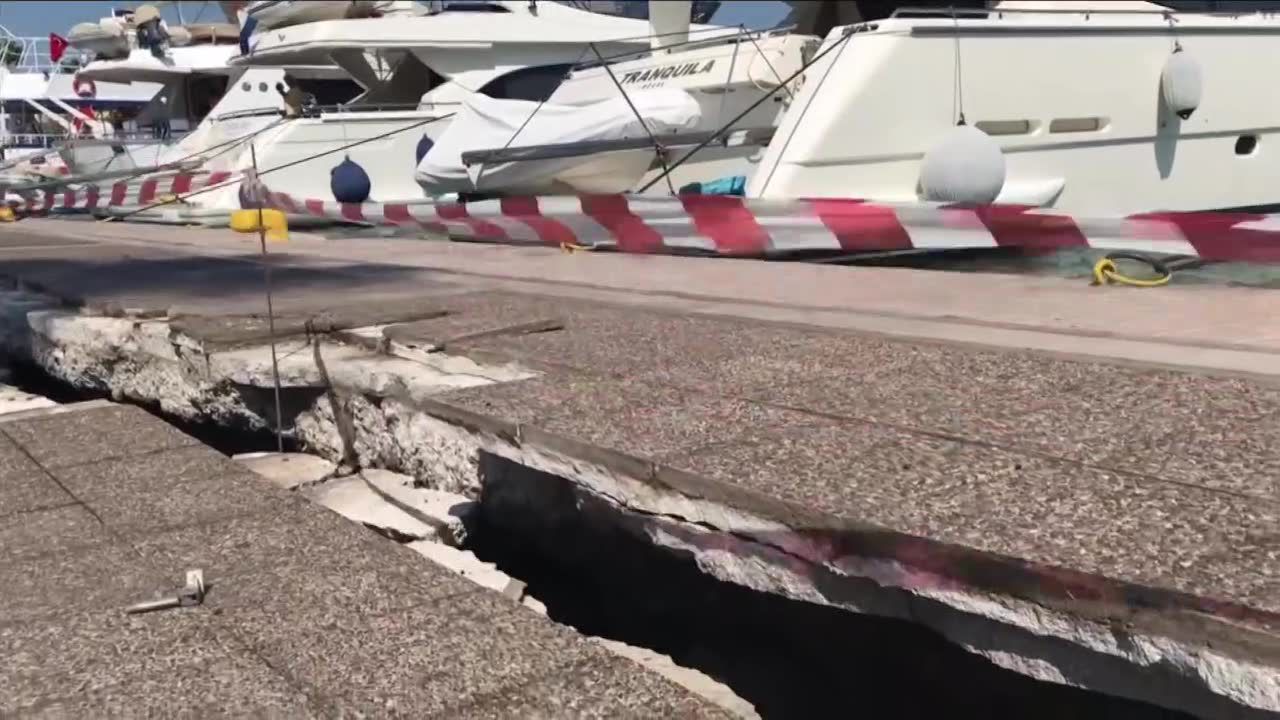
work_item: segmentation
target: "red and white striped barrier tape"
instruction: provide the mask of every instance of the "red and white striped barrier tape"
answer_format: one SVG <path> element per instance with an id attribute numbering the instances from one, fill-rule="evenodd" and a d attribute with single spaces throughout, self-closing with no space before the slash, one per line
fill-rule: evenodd
<path id="1" fill-rule="evenodd" d="M 152 177 L 142 177 L 117 182 L 105 187 L 89 184 L 74 187 L 66 186 L 55 189 L 40 189 L 27 194 L 22 202 L 9 202 L 10 208 L 23 213 L 40 213 L 55 210 L 86 209 L 90 210 L 111 207 L 147 206 L 160 203 L 164 195 L 172 195 L 180 198 L 187 194 L 226 183 L 233 178 L 233 174 L 225 171 L 202 173 L 182 173 Z"/>
<path id="2" fill-rule="evenodd" d="M 350 204 L 318 200 L 303 200 L 257 187 L 267 205 L 286 212 L 347 221 L 422 228 L 460 239 L 501 243 L 557 245 L 567 244 L 642 253 L 695 253 L 756 257 L 802 252 L 850 253 L 893 250 L 1016 247 L 1043 250 L 1083 247 L 1188 255 L 1216 261 L 1280 262 L 1280 217 L 1249 213 L 1151 213 L 1111 218 L 1078 218 L 1052 210 L 1020 206 L 964 206 L 929 204 L 887 204 L 848 199 L 762 200 L 723 196 L 688 195 L 676 197 L 596 196 L 517 197 L 466 203 L 437 203 L 430 201 Z"/>

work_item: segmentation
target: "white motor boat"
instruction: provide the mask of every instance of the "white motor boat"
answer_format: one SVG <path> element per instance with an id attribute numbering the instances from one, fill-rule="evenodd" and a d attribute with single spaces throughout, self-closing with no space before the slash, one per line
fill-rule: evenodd
<path id="1" fill-rule="evenodd" d="M 202 44 L 170 48 L 163 58 L 157 58 L 150 50 L 135 47 L 126 57 L 94 60 L 77 73 L 78 82 L 144 84 L 160 90 L 154 92 L 150 102 L 130 119 L 104 137 L 70 140 L 61 147 L 60 154 L 74 175 L 93 175 L 155 166 L 166 151 L 178 145 L 218 103 L 234 90 L 229 83 L 230 70 L 225 63 L 238 52 L 232 44 Z M 278 97 L 273 89 L 270 98 L 251 95 L 241 103 L 278 109 Z M 167 135 L 159 129 L 164 120 L 170 125 Z M 234 93 L 236 99 L 247 93 Z"/>
<path id="2" fill-rule="evenodd" d="M 258 166 L 268 187 L 286 188 L 297 197 L 347 201 L 426 198 L 414 177 L 415 165 L 445 129 L 465 98 L 478 91 L 499 98 L 543 99 L 558 85 L 568 67 L 591 56 L 592 44 L 606 57 L 650 48 L 648 22 L 593 13 L 556 3 L 502 0 L 480 4 L 447 4 L 424 16 L 332 20 L 296 25 L 254 35 L 249 41 L 250 52 L 231 61 L 235 67 L 286 68 L 331 64 L 360 86 L 359 95 L 339 105 L 323 102 L 263 133 L 256 145 Z M 333 174 L 339 164 L 365 178 L 362 193 L 334 192 L 341 184 Z M 210 193 L 209 207 L 238 208 L 238 196 L 230 191 L 221 196 Z M 306 77 L 297 79 L 302 90 L 320 96 L 320 91 Z M 248 169 L 249 157 L 241 156 L 238 169 Z"/>
<path id="3" fill-rule="evenodd" d="M 1280 165 L 1266 160 L 1267 143 L 1280 141 L 1280 96 L 1260 89 L 1280 71 L 1280 17 L 1268 12 L 1178 12 L 1153 4 L 1016 3 L 989 8 L 906 12 L 832 29 L 746 190 L 747 196 L 768 198 L 833 197 L 891 201 L 996 202 L 1051 207 L 1078 214 L 1108 216 L 1142 212 L 1273 208 L 1280 199 Z M 1181 9 L 1197 3 L 1168 3 Z"/>
<path id="4" fill-rule="evenodd" d="M 819 37 L 788 32 L 742 32 L 724 28 L 693 35 L 689 33 L 690 2 L 667 1 L 651 4 L 652 49 L 574 68 L 543 103 L 476 98 L 420 164 L 417 179 L 431 193 L 459 191 L 457 179 L 465 174 L 472 182 L 466 192 L 535 194 L 629 192 L 647 185 L 660 194 L 694 183 L 750 174 L 792 93 L 777 87 L 796 72 L 821 42 Z M 669 93 L 675 90 L 693 99 L 693 112 L 680 123 L 645 111 L 646 97 L 657 92 L 655 108 L 669 116 Z M 705 144 L 694 159 L 666 173 L 666 168 L 688 151 Z M 577 114 L 579 123 L 564 120 Z"/>

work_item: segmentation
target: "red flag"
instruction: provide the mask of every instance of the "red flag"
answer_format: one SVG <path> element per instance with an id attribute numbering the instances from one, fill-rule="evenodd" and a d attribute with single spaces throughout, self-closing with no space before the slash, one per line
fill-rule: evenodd
<path id="1" fill-rule="evenodd" d="M 50 56 L 53 63 L 59 62 L 69 45 L 68 41 L 64 38 L 54 33 L 50 33 L 49 37 L 50 47 Z"/>

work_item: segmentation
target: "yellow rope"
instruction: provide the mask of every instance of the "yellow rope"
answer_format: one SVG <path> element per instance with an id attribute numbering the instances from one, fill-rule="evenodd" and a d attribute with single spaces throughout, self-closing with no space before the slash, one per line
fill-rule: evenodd
<path id="1" fill-rule="evenodd" d="M 1114 261 L 1110 258 L 1104 257 L 1095 264 L 1093 270 L 1093 280 L 1091 284 L 1097 286 L 1112 283 L 1121 284 L 1136 287 L 1156 287 L 1168 284 L 1173 274 L 1166 271 L 1163 275 L 1153 278 L 1136 278 L 1121 273 Z"/>

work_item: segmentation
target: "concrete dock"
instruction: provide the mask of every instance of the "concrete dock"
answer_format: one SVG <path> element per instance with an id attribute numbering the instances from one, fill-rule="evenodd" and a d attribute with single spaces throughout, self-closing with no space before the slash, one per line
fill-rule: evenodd
<path id="1" fill-rule="evenodd" d="M 1209 717 L 1244 717 L 1280 711 L 1280 298 L 1274 291 L 1202 286 L 1136 292 L 1058 279 L 684 258 L 623 256 L 397 239 L 328 240 L 298 234 L 272 250 L 271 265 L 289 426 L 306 449 L 339 461 L 398 470 L 451 490 L 481 495 L 495 459 L 567 478 L 657 545 L 694 556 L 705 573 L 764 592 L 922 624 L 992 662 L 1025 675 Z M 30 219 L 0 230 L 0 273 L 13 280 L 0 333 L 9 348 L 66 382 L 157 406 L 176 417 L 263 427 L 270 425 L 262 264 L 253 239 L 224 232 Z M 336 574 L 325 592 L 344 593 Z"/>
<path id="2" fill-rule="evenodd" d="M 0 658 L 0 715 L 7 717 L 515 717 L 616 717 L 621 716 L 730 717 L 720 709 L 565 628 L 429 563 L 415 553 L 268 483 L 138 408 L 100 402 L 0 418 L 0 536 L 5 552 L 0 562 Z M 201 606 L 127 616 L 124 607 L 175 591 L 189 568 L 202 568 L 210 589 Z"/>

